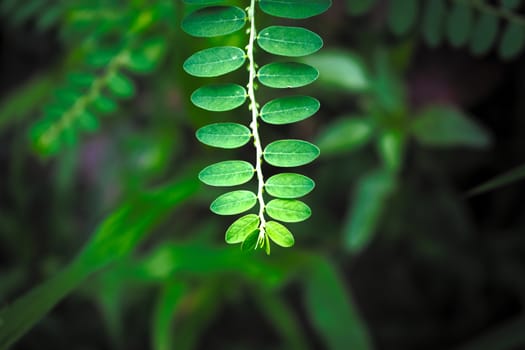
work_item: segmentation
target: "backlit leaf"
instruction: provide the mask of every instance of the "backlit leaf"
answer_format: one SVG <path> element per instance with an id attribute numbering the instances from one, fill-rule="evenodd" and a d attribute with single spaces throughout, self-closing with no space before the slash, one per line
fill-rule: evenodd
<path id="1" fill-rule="evenodd" d="M 234 244 L 243 242 L 251 233 L 257 231 L 260 221 L 259 217 L 255 214 L 249 214 L 236 220 L 227 230 L 225 237 L 225 241 L 230 244 Z"/>
<path id="2" fill-rule="evenodd" d="M 200 88 L 193 92 L 191 99 L 192 103 L 201 108 L 206 110 L 218 112 L 232 110 L 242 105 L 246 100 L 247 95 L 246 90 L 242 86 L 235 84 L 218 84 L 214 85 L 207 85 Z"/>
<path id="3" fill-rule="evenodd" d="M 277 222 L 273 221 L 267 222 L 265 227 L 266 233 L 274 243 L 282 247 L 292 247 L 295 242 L 294 238 L 291 232 L 283 225 Z"/>
<path id="4" fill-rule="evenodd" d="M 199 179 L 205 184 L 213 186 L 234 186 L 246 183 L 246 182 L 250 181 L 254 174 L 254 169 L 252 165 L 245 161 L 234 160 L 232 161 L 225 161 L 210 165 L 202 170 L 199 174 Z"/>
<path id="5" fill-rule="evenodd" d="M 266 181 L 265 188 L 267 193 L 274 197 L 289 199 L 301 197 L 311 192 L 315 186 L 315 184 L 313 180 L 303 175 L 292 173 L 281 173 L 271 177 Z"/>
<path id="6" fill-rule="evenodd" d="M 228 149 L 238 148 L 246 144 L 251 139 L 251 133 L 250 129 L 243 125 L 235 123 L 216 123 L 207 125 L 197 130 L 196 136 L 199 141 L 209 146 Z"/>
<path id="7" fill-rule="evenodd" d="M 183 65 L 184 70 L 189 74 L 199 77 L 214 77 L 226 74 L 236 70 L 244 64 L 246 57 L 245 52 L 239 48 L 231 46 L 225 46 L 221 47 L 215 47 L 198 51 L 186 60 Z"/>
<path id="8" fill-rule="evenodd" d="M 294 88 L 304 86 L 310 84 L 318 78 L 319 72 L 313 67 L 306 64 L 291 62 L 279 62 L 275 63 L 271 63 L 264 66 L 258 71 L 258 76 L 259 80 L 263 85 L 274 88 Z"/>
<path id="9" fill-rule="evenodd" d="M 232 6 L 217 6 L 215 7 L 208 7 L 201 9 L 189 14 L 182 22 L 182 29 L 189 34 L 198 37 L 214 37 L 232 33 L 244 27 L 246 20 L 246 12 L 239 8 Z"/>
<path id="10" fill-rule="evenodd" d="M 303 19 L 318 15 L 326 11 L 331 6 L 332 0 L 260 0 L 259 4 L 262 11 L 266 13 L 274 16 L 295 19 Z"/>
<path id="11" fill-rule="evenodd" d="M 270 124 L 278 125 L 283 124 L 294 123 L 305 119 L 313 115 L 319 110 L 320 104 L 317 99 L 307 96 L 288 96 L 290 97 L 277 98 L 265 104 L 261 110 L 261 119 Z"/>
<path id="12" fill-rule="evenodd" d="M 302 27 L 274 26 L 270 26 L 260 31 L 258 35 L 257 42 L 262 49 L 270 53 L 283 56 L 296 57 L 305 56 L 313 53 L 319 50 L 323 45 L 323 40 L 315 33 Z"/>
<path id="13" fill-rule="evenodd" d="M 243 241 L 241 246 L 241 250 L 246 252 L 248 251 L 252 251 L 256 249 L 257 249 L 259 231 L 257 230 L 248 235 Z"/>
<path id="14" fill-rule="evenodd" d="M 304 165 L 310 163 L 319 156 L 320 152 L 317 146 L 305 141 L 299 140 L 280 140 L 271 143 L 264 149 L 264 159 L 271 165 L 282 167 L 292 167 Z"/>
<path id="15" fill-rule="evenodd" d="M 221 215 L 234 215 L 239 214 L 248 210 L 252 208 L 256 204 L 257 200 L 256 196 L 253 192 L 244 190 L 239 190 L 226 193 L 220 196 L 212 202 L 210 206 L 210 210 L 216 214 Z"/>
<path id="16" fill-rule="evenodd" d="M 307 219 L 311 216 L 311 210 L 306 204 L 301 201 L 293 199 L 274 199 L 267 203 L 265 209 L 269 216 L 275 219 L 280 221 L 292 223 L 299 222 L 303 221 Z"/>

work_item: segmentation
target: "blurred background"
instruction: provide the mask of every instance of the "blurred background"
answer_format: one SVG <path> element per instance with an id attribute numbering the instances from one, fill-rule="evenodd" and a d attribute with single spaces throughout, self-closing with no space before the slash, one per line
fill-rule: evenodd
<path id="1" fill-rule="evenodd" d="M 314 213 L 307 222 L 292 226 L 297 244 L 289 249 L 274 247 L 272 254 L 246 253 L 224 243 L 224 233 L 232 219 L 211 214 L 208 203 L 224 191 L 199 185 L 196 175 L 206 165 L 228 159 L 253 159 L 251 147 L 229 151 L 212 149 L 196 142 L 194 130 L 213 121 L 234 121 L 247 124 L 250 117 L 246 106 L 230 112 L 210 113 L 193 107 L 188 96 L 204 82 L 182 72 L 182 62 L 195 51 L 220 44 L 244 47 L 248 36 L 242 31 L 214 39 L 193 39 L 179 30 L 182 16 L 193 9 L 176 0 L 0 0 L 0 310 L 0 350 L 12 344 L 12 349 L 252 349 L 525 350 L 525 208 L 523 204 L 525 168 L 525 3 L 520 0 L 338 0 L 321 16 L 299 21 L 279 20 L 259 12 L 258 28 L 277 23 L 304 26 L 319 33 L 325 41 L 324 50 L 301 60 L 318 68 L 321 74 L 316 84 L 292 92 L 318 97 L 322 108 L 313 118 L 288 126 L 261 125 L 263 144 L 282 137 L 308 139 L 321 147 L 322 157 L 301 171 L 316 181 L 316 190 L 305 199 Z M 257 93 L 262 103 L 284 93 L 261 87 Z M 224 82 L 246 80 L 244 70 L 223 77 Z M 261 63 L 274 59 L 258 50 Z M 248 1 L 223 1 L 245 8 Z"/>

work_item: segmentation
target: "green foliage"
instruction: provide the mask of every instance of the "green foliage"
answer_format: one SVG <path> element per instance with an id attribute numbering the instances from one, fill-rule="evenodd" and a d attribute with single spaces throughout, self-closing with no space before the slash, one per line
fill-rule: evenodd
<path id="1" fill-rule="evenodd" d="M 198 176 L 204 183 L 214 186 L 236 186 L 250 181 L 255 172 L 258 184 L 257 194 L 246 190 L 238 190 L 226 193 L 215 199 L 210 206 L 211 211 L 220 215 L 237 215 L 252 209 L 258 202 L 259 214 L 248 214 L 235 221 L 226 232 L 226 243 L 242 243 L 242 250 L 262 248 L 269 254 L 270 250 L 270 240 L 283 247 L 293 246 L 293 236 L 287 228 L 276 222 L 266 222 L 265 214 L 278 221 L 291 223 L 304 221 L 310 217 L 311 211 L 307 205 L 293 198 L 304 196 L 314 188 L 313 180 L 299 174 L 283 174 L 274 176 L 266 183 L 262 170 L 263 161 L 277 167 L 296 167 L 310 163 L 321 154 L 316 146 L 304 140 L 276 140 L 263 148 L 259 134 L 259 119 L 267 123 L 276 125 L 296 123 L 312 116 L 320 109 L 319 100 L 308 96 L 296 95 L 272 99 L 260 109 L 256 97 L 256 81 L 270 88 L 293 88 L 305 86 L 316 80 L 319 74 L 316 68 L 304 63 L 294 62 L 275 62 L 267 64 L 257 70 L 254 52 L 255 43 L 266 53 L 288 57 L 303 57 L 314 53 L 321 49 L 323 42 L 320 36 L 306 28 L 287 26 L 270 26 L 258 31 L 255 22 L 259 17 L 256 1 L 252 0 L 246 11 L 234 6 L 214 6 L 201 8 L 189 13 L 182 21 L 182 30 L 195 37 L 216 37 L 236 32 L 249 22 L 249 38 L 245 50 L 234 46 L 218 46 L 204 49 L 195 53 L 185 60 L 183 68 L 190 75 L 207 78 L 218 77 L 233 72 L 248 63 L 248 73 L 246 89 L 236 84 L 225 84 L 205 85 L 192 92 L 191 100 L 196 106 L 209 111 L 227 111 L 242 106 L 248 98 L 252 117 L 250 128 L 238 123 L 214 123 L 200 128 L 196 133 L 197 139 L 202 143 L 213 147 L 231 149 L 244 146 L 253 138 L 256 157 L 254 166 L 244 161 L 225 161 L 206 167 Z M 308 18 L 322 13 L 330 7 L 331 0 L 284 1 L 262 0 L 258 3 L 261 11 L 273 16 L 296 19 Z M 213 5 L 214 1 L 185 1 L 192 5 Z M 264 196 L 265 188 L 268 194 L 280 198 L 267 201 Z"/>
<path id="2" fill-rule="evenodd" d="M 418 21 L 421 25 L 421 30 L 423 38 L 429 46 L 435 47 L 441 44 L 445 38 L 454 47 L 468 47 L 471 53 L 478 55 L 485 55 L 492 49 L 496 49 L 502 59 L 513 59 L 525 49 L 525 17 L 518 13 L 520 0 L 499 1 L 497 5 L 487 0 L 403 0 L 388 0 L 388 8 L 387 23 L 392 33 L 399 36 L 407 35 Z M 350 14 L 361 15 L 373 10 L 376 0 L 346 0 Z"/>

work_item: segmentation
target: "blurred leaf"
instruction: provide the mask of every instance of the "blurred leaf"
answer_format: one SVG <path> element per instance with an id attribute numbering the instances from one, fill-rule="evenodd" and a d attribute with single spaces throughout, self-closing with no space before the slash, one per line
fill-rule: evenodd
<path id="1" fill-rule="evenodd" d="M 468 191 L 467 194 L 468 196 L 472 196 L 485 193 L 490 191 L 495 190 L 501 187 L 507 186 L 515 182 L 525 179 L 525 165 L 522 165 L 505 173 L 495 177 L 492 179 Z"/>
<path id="2" fill-rule="evenodd" d="M 473 20 L 473 16 L 472 9 L 469 4 L 464 3 L 460 2 L 455 2 L 451 11 L 448 17 L 447 28 L 447 34 L 449 42 L 455 47 L 459 47 L 465 44 L 469 38 L 471 31 Z"/>
<path id="3" fill-rule="evenodd" d="M 339 154 L 357 150 L 371 141 L 374 130 L 374 126 L 370 118 L 348 116 L 340 118 L 329 124 L 325 129 L 321 131 L 317 139 L 317 143 L 322 152 L 322 156 L 326 156 Z"/>
<path id="4" fill-rule="evenodd" d="M 154 311 L 151 333 L 152 333 L 152 349 L 157 350 L 168 350 L 173 349 L 173 338 L 172 321 L 182 301 L 183 297 L 187 292 L 184 284 L 171 282 L 165 286 L 158 297 Z"/>
<path id="5" fill-rule="evenodd" d="M 353 52 L 341 50 L 327 49 L 316 54 L 300 59 L 304 62 L 315 67 L 319 70 L 319 82 L 329 86 L 356 92 L 362 92 L 368 90 L 370 83 L 368 73 L 360 57 Z"/>
<path id="6" fill-rule="evenodd" d="M 523 0 L 502 0 L 502 6 L 507 9 L 512 10 L 516 10 L 514 9 L 518 8 L 522 1 Z"/>
<path id="7" fill-rule="evenodd" d="M 390 28 L 394 33 L 398 35 L 402 35 L 408 32 L 414 25 L 417 19 L 418 10 L 420 0 L 390 0 L 389 4 L 388 15 L 388 23 Z"/>
<path id="8" fill-rule="evenodd" d="M 394 190 L 396 185 L 393 175 L 390 171 L 380 170 L 376 170 L 363 176 L 358 182 L 352 196 L 351 206 L 346 218 L 343 230 L 345 247 L 352 252 L 359 252 L 365 248 L 372 239 L 380 222 L 387 201 Z"/>
<path id="9" fill-rule="evenodd" d="M 520 24 L 510 22 L 506 27 L 503 32 L 502 38 L 500 40 L 499 53 L 502 58 L 507 59 L 511 59 L 515 57 L 522 52 L 525 47 L 525 28 Z"/>
<path id="10" fill-rule="evenodd" d="M 471 52 L 477 55 L 482 55 L 488 52 L 493 46 L 496 40 L 498 32 L 498 18 L 490 14 L 483 13 L 479 16 L 474 25 L 472 31 L 472 36 L 470 42 L 470 46 Z"/>
<path id="11" fill-rule="evenodd" d="M 460 146 L 476 148 L 485 148 L 489 146 L 491 142 L 490 136 L 486 130 L 472 119 L 463 114 L 461 111 L 449 106 L 433 106 L 424 110 L 412 123 L 412 133 L 417 140 L 423 145 L 435 147 L 453 147 Z"/>
<path id="12" fill-rule="evenodd" d="M 422 32 L 424 38 L 428 45 L 432 47 L 437 47 L 442 41 L 444 36 L 445 30 L 446 7 L 446 2 L 442 0 L 427 0 L 423 15 L 422 24 L 423 27 Z"/>
<path id="13" fill-rule="evenodd" d="M 327 350 L 368 350 L 372 349 L 370 337 L 353 303 L 351 295 L 346 289 L 339 273 L 331 263 L 318 257 L 313 261 L 304 278 L 306 293 L 304 302 L 310 321 L 324 342 Z"/>
<path id="14" fill-rule="evenodd" d="M 386 169 L 395 173 L 401 170 L 405 155 L 406 134 L 401 130 L 392 129 L 388 130 L 385 130 L 379 137 L 377 141 L 377 145 L 381 158 Z"/>
<path id="15" fill-rule="evenodd" d="M 377 1 L 378 0 L 346 0 L 347 6 L 349 13 L 356 15 L 361 15 L 367 12 L 374 6 Z"/>

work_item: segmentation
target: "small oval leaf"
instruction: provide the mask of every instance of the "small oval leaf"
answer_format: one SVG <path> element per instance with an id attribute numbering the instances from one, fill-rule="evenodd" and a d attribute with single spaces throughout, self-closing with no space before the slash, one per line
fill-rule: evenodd
<path id="1" fill-rule="evenodd" d="M 264 159 L 271 165 L 282 167 L 292 167 L 304 165 L 310 163 L 319 156 L 320 152 L 318 147 L 308 142 L 300 140 L 280 140 L 271 143 L 264 149 Z"/>
<path id="2" fill-rule="evenodd" d="M 241 245 L 241 250 L 244 252 L 252 251 L 257 249 L 258 248 L 259 240 L 259 230 L 256 230 L 248 235 L 244 240 Z"/>
<path id="3" fill-rule="evenodd" d="M 263 12 L 273 16 L 294 19 L 303 19 L 318 15 L 326 11 L 331 6 L 332 2 L 331 0 L 260 0 L 260 7 Z"/>
<path id="4" fill-rule="evenodd" d="M 246 126 L 236 123 L 215 123 L 213 124 L 207 125 L 197 130 L 196 135 L 197 139 L 204 144 L 214 147 L 228 149 L 232 149 L 240 147 L 246 144 L 251 139 L 251 131 Z"/>
<path id="5" fill-rule="evenodd" d="M 236 220 L 227 230 L 225 236 L 225 241 L 229 244 L 234 244 L 243 242 L 249 235 L 257 230 L 260 222 L 259 217 L 255 214 L 249 214 Z"/>
<path id="6" fill-rule="evenodd" d="M 182 22 L 182 29 L 187 33 L 193 36 L 200 37 L 214 37 L 232 33 L 240 29 L 245 25 L 246 19 L 246 12 L 239 8 L 234 6 L 216 6 L 212 7 L 207 7 L 190 13 Z"/>
<path id="7" fill-rule="evenodd" d="M 297 122 L 308 118 L 317 112 L 321 106 L 317 99 L 307 96 L 290 96 L 272 100 L 264 105 L 261 110 L 261 119 L 267 123 L 272 124 L 279 125 Z"/>
<path id="8" fill-rule="evenodd" d="M 246 91 L 242 86 L 235 84 L 217 84 L 215 85 L 210 85 L 204 86 L 194 91 L 191 96 L 191 100 L 194 105 L 203 109 L 216 112 L 219 112 L 232 110 L 242 105 L 246 100 L 247 95 Z"/>
<path id="9" fill-rule="evenodd" d="M 234 160 L 232 161 L 225 161 L 213 164 L 203 169 L 198 176 L 201 181 L 206 184 L 212 186 L 234 186 L 246 183 L 246 182 L 250 181 L 254 174 L 254 169 L 252 165 L 245 161 Z"/>
<path id="10" fill-rule="evenodd" d="M 210 210 L 214 213 L 220 215 L 234 215 L 239 214 L 248 210 L 252 208 L 256 204 L 257 200 L 256 196 L 253 192 L 244 190 L 239 190 L 226 193 L 220 196 L 212 202 L 210 206 Z"/>
<path id="11" fill-rule="evenodd" d="M 184 62 L 183 67 L 188 74 L 198 77 L 217 77 L 229 73 L 238 69 L 244 64 L 246 57 L 245 52 L 239 48 L 231 46 L 225 46 L 221 47 L 215 47 L 199 51 L 192 55 Z"/>
<path id="12" fill-rule="evenodd" d="M 135 92 L 135 86 L 133 81 L 125 75 L 116 71 L 115 73 L 110 75 L 107 80 L 107 85 L 110 91 L 116 96 L 122 98 L 129 98 L 134 96 Z"/>
<path id="13" fill-rule="evenodd" d="M 262 84 L 268 87 L 275 88 L 295 88 L 307 85 L 318 79 L 319 73 L 314 67 L 306 64 L 293 62 L 277 62 L 275 63 L 271 63 L 264 66 L 258 71 L 258 78 L 261 83 Z"/>
<path id="14" fill-rule="evenodd" d="M 270 221 L 266 223 L 265 229 L 266 233 L 274 243 L 282 247 L 292 247 L 295 242 L 294 238 L 291 232 L 283 225 L 274 221 Z"/>
<path id="15" fill-rule="evenodd" d="M 274 197 L 288 199 L 298 198 L 304 196 L 312 191 L 315 186 L 315 182 L 307 176 L 293 173 L 282 173 L 273 176 L 268 179 L 265 185 L 266 192 Z"/>
<path id="16" fill-rule="evenodd" d="M 265 209 L 269 216 L 277 220 L 285 222 L 294 223 L 303 221 L 307 219 L 311 216 L 311 209 L 304 203 L 298 200 L 292 199 L 274 199 L 267 203 Z"/>
<path id="17" fill-rule="evenodd" d="M 499 27 L 498 18 L 490 14 L 483 13 L 479 16 L 473 27 L 472 32 L 472 36 L 470 40 L 470 49 L 473 54 L 478 55 L 482 55 L 487 53 L 493 46 L 497 37 Z"/>
<path id="18" fill-rule="evenodd" d="M 270 26 L 260 31 L 258 35 L 257 41 L 260 47 L 267 52 L 272 54 L 284 56 L 295 57 L 305 56 L 316 52 L 323 46 L 323 42 L 320 36 L 309 30 L 301 27 L 279 26 Z"/>

